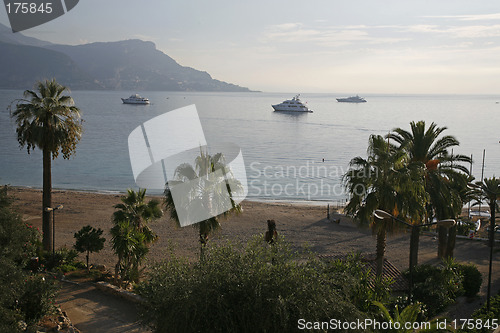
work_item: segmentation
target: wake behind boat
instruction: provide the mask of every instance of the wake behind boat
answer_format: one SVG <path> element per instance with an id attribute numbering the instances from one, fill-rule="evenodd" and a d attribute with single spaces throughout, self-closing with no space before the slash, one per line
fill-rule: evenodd
<path id="1" fill-rule="evenodd" d="M 357 95 L 355 96 L 353 96 L 345 98 L 337 98 L 338 103 L 339 102 L 354 103 L 363 103 L 368 102 L 363 98 L 362 98 Z"/>
<path id="2" fill-rule="evenodd" d="M 141 96 L 137 94 L 133 94 L 135 95 L 131 95 L 129 98 L 123 99 L 125 98 L 121 98 L 123 103 L 126 104 L 150 104 L 150 102 L 148 98 L 141 97 Z"/>
<path id="3" fill-rule="evenodd" d="M 274 110 L 274 111 L 289 112 L 307 112 L 312 113 L 313 111 L 308 108 L 300 99 L 300 94 L 298 94 L 290 100 L 286 100 L 279 104 L 273 105 L 272 106 Z"/>

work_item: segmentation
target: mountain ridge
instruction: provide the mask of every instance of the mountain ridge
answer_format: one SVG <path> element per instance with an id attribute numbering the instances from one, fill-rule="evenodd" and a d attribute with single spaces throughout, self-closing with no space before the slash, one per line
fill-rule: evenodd
<path id="1" fill-rule="evenodd" d="M 53 44 L 17 33 L 9 35 L 6 31 L 7 27 L 0 24 L 0 88 L 7 88 L 24 89 L 29 81 L 31 86 L 35 80 L 54 77 L 63 84 L 73 89 L 88 90 L 102 89 L 107 90 L 143 90 L 172 91 L 236 91 L 240 92 L 251 91 L 250 89 L 215 79 L 209 73 L 186 66 L 182 66 L 165 53 L 157 49 L 153 42 L 133 39 L 111 42 L 99 42 L 77 45 Z"/>

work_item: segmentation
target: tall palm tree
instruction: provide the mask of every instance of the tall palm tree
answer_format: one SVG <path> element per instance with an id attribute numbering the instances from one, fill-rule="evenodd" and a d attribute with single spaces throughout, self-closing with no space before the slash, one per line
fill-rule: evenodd
<path id="1" fill-rule="evenodd" d="M 455 137 L 448 135 L 440 136 L 447 128 L 437 126 L 434 122 L 426 129 L 425 121 L 410 122 L 411 131 L 407 131 L 401 128 L 397 128 L 387 135 L 387 138 L 395 141 L 399 144 L 399 148 L 407 152 L 411 163 L 422 164 L 424 168 L 423 180 L 426 191 L 429 195 L 429 202 L 427 206 L 427 218 L 429 223 L 435 217 L 439 220 L 453 218 L 460 214 L 463 204 L 460 192 L 467 188 L 468 169 L 460 163 L 471 163 L 471 159 L 467 156 L 450 154 L 449 150 L 460 144 Z M 446 227 L 439 227 L 439 238 L 438 257 L 445 257 L 449 255 L 445 252 L 453 253 L 452 246 L 455 242 L 453 235 L 456 235 L 456 229 L 450 229 L 450 236 Z M 412 228 L 412 243 L 417 249 L 414 253 L 415 258 L 410 258 L 410 262 L 416 265 L 418 259 L 418 244 L 419 228 Z M 415 221 L 419 225 L 422 221 Z M 450 246 L 447 246 L 448 241 Z"/>
<path id="2" fill-rule="evenodd" d="M 165 206 L 169 210 L 171 219 L 179 226 L 181 225 L 180 221 L 179 214 L 189 214 L 190 211 L 199 211 L 214 212 L 209 218 L 193 224 L 193 227 L 198 228 L 200 245 L 200 260 L 203 259 L 203 253 L 211 232 L 217 230 L 220 226 L 220 219 L 227 216 L 232 213 L 239 213 L 242 207 L 233 200 L 234 191 L 239 192 L 243 189 L 241 183 L 233 177 L 230 169 L 226 164 L 224 156 L 221 152 L 212 156 L 200 148 L 200 155 L 196 158 L 194 167 L 188 163 L 183 163 L 176 168 L 174 175 L 174 180 L 167 182 L 164 194 Z M 183 202 L 174 202 L 174 197 L 171 190 L 177 185 L 188 185 L 188 189 L 184 198 Z M 229 196 L 230 203 L 230 209 L 225 211 L 225 204 Z"/>
<path id="3" fill-rule="evenodd" d="M 35 85 L 35 90 L 25 90 L 23 99 L 16 100 L 15 109 L 12 113 L 12 103 L 9 108 L 17 126 L 17 138 L 21 147 L 26 147 L 28 152 L 37 148 L 42 150 L 43 158 L 43 197 L 42 201 L 43 231 L 43 249 L 50 251 L 52 246 L 52 233 L 50 221 L 50 212 L 45 211 L 45 207 L 52 207 L 51 193 L 52 189 L 51 170 L 51 160 L 57 158 L 60 152 L 66 160 L 74 153 L 83 131 L 80 110 L 75 106 L 72 98 L 65 94 L 69 89 L 53 80 L 38 81 Z"/>
<path id="4" fill-rule="evenodd" d="M 487 202 L 489 206 L 491 217 L 490 215 L 489 237 L 489 241 L 490 251 L 488 280 L 487 299 L 487 311 L 490 311 L 491 280 L 493 252 L 495 231 L 496 211 L 499 209 L 497 200 L 500 200 L 500 179 L 493 177 L 491 178 L 487 178 L 480 182 L 476 182 L 476 188 L 478 189 L 480 200 L 484 198 Z"/>
<path id="5" fill-rule="evenodd" d="M 118 261 L 115 267 L 115 283 L 119 275 L 121 276 L 120 285 L 124 275 L 130 275 L 136 283 L 139 279 L 139 266 L 149 251 L 150 244 L 157 240 L 157 236 L 149 226 L 149 222 L 159 218 L 163 215 L 159 200 L 153 199 L 146 203 L 145 197 L 146 189 L 140 189 L 136 192 L 128 188 L 127 195 L 121 198 L 122 203 L 115 205 L 114 208 L 118 210 L 113 213 L 113 219 L 114 225 L 111 231 L 113 248 L 118 257 Z"/>
<path id="6" fill-rule="evenodd" d="M 354 217 L 363 223 L 371 223 L 372 229 L 377 236 L 376 258 L 377 264 L 377 275 L 382 276 L 387 231 L 392 232 L 395 227 L 396 221 L 388 219 L 378 220 L 373 219 L 373 212 L 377 209 L 381 209 L 401 218 L 416 216 L 423 213 L 426 196 L 422 185 L 417 181 L 422 171 L 417 168 L 409 168 L 407 162 L 407 156 L 405 152 L 390 144 L 381 135 L 372 135 L 369 140 L 368 159 L 358 157 L 351 159 L 349 169 L 342 178 L 351 198 L 346 207 L 346 213 Z"/>

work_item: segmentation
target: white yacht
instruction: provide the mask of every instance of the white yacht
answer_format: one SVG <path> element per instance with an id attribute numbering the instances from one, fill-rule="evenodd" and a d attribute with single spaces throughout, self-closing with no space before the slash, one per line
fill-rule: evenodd
<path id="1" fill-rule="evenodd" d="M 135 95 L 131 95 L 129 98 L 123 99 L 125 98 L 121 98 L 124 104 L 150 104 L 150 102 L 148 98 L 141 97 L 141 96 L 137 94 L 133 94 Z"/>
<path id="2" fill-rule="evenodd" d="M 298 94 L 290 100 L 286 100 L 279 104 L 273 105 L 272 106 L 275 111 L 294 112 L 308 112 L 312 113 L 313 111 L 308 108 L 300 99 L 300 95 Z"/>
<path id="3" fill-rule="evenodd" d="M 337 98 L 338 103 L 339 102 L 354 103 L 363 103 L 367 102 L 364 98 L 360 97 L 357 95 L 355 96 L 353 96 L 345 98 Z"/>

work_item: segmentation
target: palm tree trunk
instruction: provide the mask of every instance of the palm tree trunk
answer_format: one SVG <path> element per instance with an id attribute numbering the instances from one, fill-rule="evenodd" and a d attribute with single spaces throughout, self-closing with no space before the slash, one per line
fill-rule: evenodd
<path id="1" fill-rule="evenodd" d="M 411 232 L 410 245 L 410 249 L 409 268 L 410 270 L 416 266 L 418 265 L 418 258 L 419 240 L 420 230 L 418 226 L 416 227 L 412 227 Z"/>
<path id="2" fill-rule="evenodd" d="M 490 312 L 490 307 L 491 285 L 492 266 L 493 254 L 493 250 L 495 242 L 494 237 L 495 239 L 495 232 L 496 210 L 496 201 L 497 197 L 490 200 L 490 214 L 491 214 L 490 218 L 489 235 L 489 245 L 490 249 L 489 258 L 488 283 L 487 290 L 487 311 Z"/>
<path id="3" fill-rule="evenodd" d="M 200 246 L 200 261 L 201 263 L 204 259 L 204 252 L 206 244 L 206 234 L 204 234 L 200 232 L 199 236 Z"/>
<path id="4" fill-rule="evenodd" d="M 90 271 L 89 262 L 89 254 L 90 252 L 91 251 L 87 250 L 86 259 L 87 269 L 88 273 Z"/>
<path id="5" fill-rule="evenodd" d="M 46 207 L 52 207 L 51 194 L 51 152 L 47 149 L 43 149 L 43 187 L 42 210 L 42 218 L 43 245 L 43 249 L 47 251 L 52 251 L 52 227 L 50 217 L 51 212 L 45 210 Z"/>
<path id="6" fill-rule="evenodd" d="M 386 242 L 386 228 L 385 224 L 383 224 L 377 233 L 376 257 L 376 275 L 377 277 L 381 277 L 383 273 L 384 256 L 385 252 Z"/>
<path id="7" fill-rule="evenodd" d="M 140 279 L 139 272 L 139 264 L 135 259 L 132 265 L 131 272 L 132 277 L 132 281 L 136 283 L 139 283 Z"/>
<path id="8" fill-rule="evenodd" d="M 454 256 L 454 249 L 456 241 L 457 228 L 458 227 L 454 226 L 450 228 L 449 228 L 445 254 L 446 259 L 447 258 L 453 258 Z"/>
<path id="9" fill-rule="evenodd" d="M 118 261 L 115 267 L 114 284 L 118 286 L 119 287 L 121 287 L 121 282 L 120 285 L 117 285 L 118 281 L 119 271 L 122 259 L 121 255 L 118 256 Z"/>
<path id="10" fill-rule="evenodd" d="M 448 231 L 446 227 L 439 226 L 438 229 L 438 258 L 442 258 L 441 259 L 445 258 L 446 245 L 447 245 L 448 238 L 447 231 Z"/>

